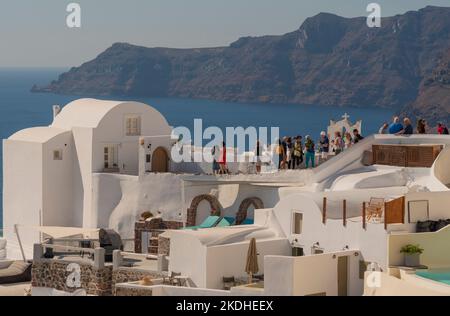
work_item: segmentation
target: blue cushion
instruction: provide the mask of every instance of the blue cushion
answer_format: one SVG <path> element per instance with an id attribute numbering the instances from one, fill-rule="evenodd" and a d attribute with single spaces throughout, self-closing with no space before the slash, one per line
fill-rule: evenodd
<path id="1" fill-rule="evenodd" d="M 217 227 L 226 227 L 231 226 L 231 225 L 227 219 L 223 218 L 216 226 Z"/>
<path id="2" fill-rule="evenodd" d="M 235 218 L 231 217 L 224 217 L 224 219 L 228 221 L 230 225 L 233 225 L 235 222 L 236 221 Z"/>
<path id="3" fill-rule="evenodd" d="M 241 225 L 253 225 L 254 223 L 254 219 L 245 219 L 242 223 Z"/>
<path id="4" fill-rule="evenodd" d="M 219 222 L 220 218 L 221 217 L 215 216 L 209 216 L 200 226 L 200 228 L 208 228 L 215 227 L 218 222 Z"/>

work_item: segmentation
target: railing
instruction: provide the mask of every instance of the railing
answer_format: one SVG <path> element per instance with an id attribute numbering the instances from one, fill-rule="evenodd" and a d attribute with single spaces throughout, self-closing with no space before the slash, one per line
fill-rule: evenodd
<path id="1" fill-rule="evenodd" d="M 86 253 L 92 255 L 92 260 L 90 260 L 90 264 L 92 264 L 94 268 L 99 269 L 103 268 L 105 265 L 105 249 L 98 247 L 94 249 L 60 245 L 48 244 L 42 243 L 44 244 L 34 244 L 33 259 L 36 262 L 38 262 L 46 259 L 44 255 L 47 249 L 52 249 L 53 251 L 57 251 L 72 254 L 82 254 Z"/>
<path id="2" fill-rule="evenodd" d="M 386 231 L 388 229 L 388 225 L 393 224 L 405 224 L 405 197 L 401 197 L 392 201 L 384 202 L 383 207 L 380 207 L 378 212 L 377 217 L 380 221 L 380 224 L 383 223 Z M 363 202 L 362 207 L 362 225 L 364 230 L 366 230 L 368 221 L 373 215 L 370 211 L 368 214 L 368 209 L 371 205 L 369 204 L 371 203 Z"/>

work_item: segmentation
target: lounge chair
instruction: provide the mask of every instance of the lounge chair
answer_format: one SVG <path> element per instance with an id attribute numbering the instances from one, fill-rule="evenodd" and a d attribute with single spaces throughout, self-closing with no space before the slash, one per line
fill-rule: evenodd
<path id="1" fill-rule="evenodd" d="M 184 229 L 189 230 L 202 229 L 215 227 L 222 219 L 221 217 L 217 216 L 209 216 L 209 217 L 205 219 L 203 223 L 198 226 L 187 227 Z"/>
<path id="2" fill-rule="evenodd" d="M 231 226 L 231 225 L 230 221 L 225 218 L 222 218 L 215 227 L 226 227 Z"/>
<path id="3" fill-rule="evenodd" d="M 14 261 L 4 269 L 0 269 L 0 284 L 9 284 L 27 282 L 31 281 L 31 267 L 32 267 L 31 263 L 26 262 L 22 261 Z"/>
<path id="4" fill-rule="evenodd" d="M 366 217 L 368 222 L 381 222 L 382 220 L 384 210 L 385 200 L 381 198 L 371 198 L 370 202 L 366 209 Z"/>
<path id="5" fill-rule="evenodd" d="M 254 223 L 254 219 L 248 219 L 248 218 L 244 220 L 241 224 L 242 225 L 253 225 Z"/>
<path id="6" fill-rule="evenodd" d="M 224 217 L 224 219 L 228 221 L 230 225 L 231 226 L 236 224 L 236 219 L 233 217 Z"/>

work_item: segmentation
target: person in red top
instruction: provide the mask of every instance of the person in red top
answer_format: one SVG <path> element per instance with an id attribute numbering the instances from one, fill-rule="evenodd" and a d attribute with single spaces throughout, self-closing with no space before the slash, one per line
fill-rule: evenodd
<path id="1" fill-rule="evenodd" d="M 449 131 L 447 127 L 441 123 L 439 123 L 437 129 L 438 134 L 441 135 L 449 135 Z"/>
<path id="2" fill-rule="evenodd" d="M 224 142 L 223 141 L 222 145 L 220 157 L 219 161 L 220 169 L 220 173 L 223 174 L 228 174 L 229 172 L 227 166 L 227 160 L 226 143 Z"/>

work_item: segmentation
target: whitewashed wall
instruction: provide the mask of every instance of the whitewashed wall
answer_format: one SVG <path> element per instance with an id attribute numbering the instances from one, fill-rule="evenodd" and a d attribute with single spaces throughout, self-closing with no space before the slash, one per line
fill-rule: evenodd
<path id="1" fill-rule="evenodd" d="M 274 296 L 303 296 L 324 293 L 328 296 L 338 296 L 338 257 L 344 256 L 348 256 L 348 296 L 360 296 L 363 292 L 363 279 L 359 279 L 359 256 L 355 256 L 355 251 L 327 254 L 299 257 L 286 257 L 268 256 L 265 260 L 266 271 L 265 278 L 265 295 Z"/>

